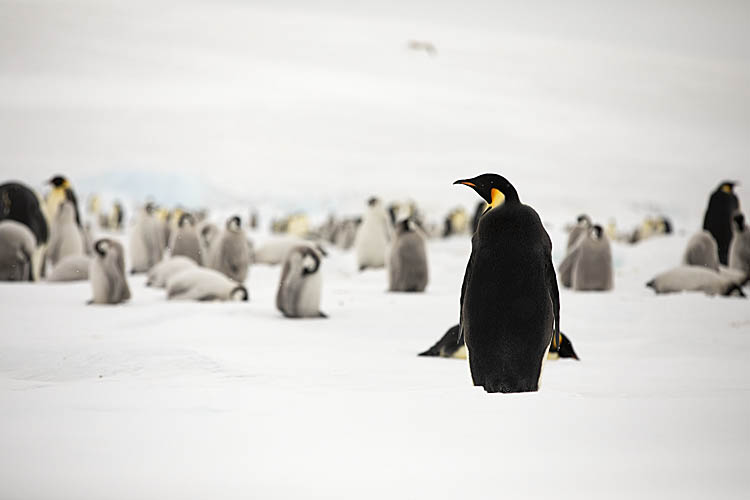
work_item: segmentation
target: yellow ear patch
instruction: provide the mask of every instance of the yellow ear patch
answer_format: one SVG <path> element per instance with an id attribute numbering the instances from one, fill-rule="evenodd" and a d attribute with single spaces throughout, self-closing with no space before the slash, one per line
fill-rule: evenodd
<path id="1" fill-rule="evenodd" d="M 730 185 L 726 184 L 723 184 L 721 190 L 727 193 L 731 193 L 732 192 L 732 188 Z"/>
<path id="2" fill-rule="evenodd" d="M 491 188 L 491 201 L 490 206 L 494 208 L 503 204 L 505 200 L 505 195 L 499 190 L 495 188 Z"/>

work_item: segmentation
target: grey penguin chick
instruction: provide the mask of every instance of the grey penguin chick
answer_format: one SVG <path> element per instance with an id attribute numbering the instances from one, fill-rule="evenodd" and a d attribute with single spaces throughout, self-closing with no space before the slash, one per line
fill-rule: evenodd
<path id="1" fill-rule="evenodd" d="M 53 270 L 47 278 L 48 282 L 62 282 L 88 280 L 91 261 L 91 257 L 84 255 L 72 255 L 64 258 L 54 266 Z"/>
<path id="2" fill-rule="evenodd" d="M 170 243 L 171 253 L 172 257 L 183 255 L 192 259 L 198 264 L 202 264 L 202 252 L 199 237 L 195 227 L 194 217 L 184 212 L 179 219 L 178 226 L 173 235 Z"/>
<path id="3" fill-rule="evenodd" d="M 607 291 L 613 289 L 613 271 L 611 250 L 609 241 L 601 226 L 595 224 L 588 232 L 580 236 L 577 243 L 564 259 L 560 266 L 560 274 L 570 276 L 570 284 L 575 291 Z"/>
<path id="4" fill-rule="evenodd" d="M 26 225 L 14 220 L 2 220 L 0 224 L 0 281 L 34 281 L 34 274 L 32 268 L 32 258 L 36 245 L 36 238 L 30 229 Z"/>
<path id="5" fill-rule="evenodd" d="M 196 230 L 198 234 L 201 247 L 201 254 L 204 259 L 203 265 L 210 267 L 211 252 L 221 233 L 221 231 L 217 225 L 207 220 L 204 220 L 196 225 Z"/>
<path id="6" fill-rule="evenodd" d="M 592 226 L 592 222 L 589 216 L 584 214 L 578 216 L 576 224 L 570 232 L 568 238 L 566 247 L 566 251 L 570 251 L 572 247 L 576 244 L 579 238 L 583 235 L 587 234 Z"/>
<path id="7" fill-rule="evenodd" d="M 203 267 L 196 266 L 185 269 L 174 275 L 167 282 L 167 299 L 174 300 L 217 301 L 249 301 L 249 296 L 246 288 L 217 271 Z"/>
<path id="8" fill-rule="evenodd" d="M 398 223 L 390 250 L 389 265 L 389 291 L 420 292 L 424 291 L 428 282 L 428 271 L 426 247 L 424 238 L 410 219 L 406 219 Z"/>
<path id="9" fill-rule="evenodd" d="M 169 279 L 176 274 L 186 269 L 190 268 L 197 267 L 197 263 L 193 259 L 183 256 L 172 257 L 166 256 L 163 260 L 156 265 L 152 267 L 147 276 L 146 286 L 158 288 L 165 288 Z"/>
<path id="10" fill-rule="evenodd" d="M 385 266 L 386 249 L 391 238 L 391 219 L 377 198 L 371 198 L 368 202 L 368 208 L 357 230 L 354 244 L 356 253 L 357 263 L 360 271 L 369 268 L 381 268 Z"/>
<path id="11" fill-rule="evenodd" d="M 225 274 L 228 277 L 240 283 L 244 282 L 247 277 L 250 261 L 250 247 L 245 232 L 242 227 L 240 218 L 236 215 L 228 219 L 225 228 L 212 246 L 210 256 L 210 267 Z"/>
<path id="12" fill-rule="evenodd" d="M 165 249 L 162 224 L 157 218 L 154 213 L 155 209 L 152 203 L 148 203 L 139 213 L 130 233 L 129 242 L 131 273 L 136 273 L 147 272 L 161 260 Z"/>
<path id="13" fill-rule="evenodd" d="M 93 297 L 90 303 L 99 304 L 118 304 L 130 299 L 131 295 L 125 274 L 124 253 L 122 245 L 115 240 L 103 238 L 96 241 L 94 245 L 95 254 L 90 263 L 89 275 L 93 293 Z"/>
<path id="14" fill-rule="evenodd" d="M 729 268 L 743 272 L 745 276 L 750 277 L 750 229 L 745 223 L 744 215 L 740 213 L 736 213 L 733 219 L 734 231 L 729 250 Z"/>
<path id="15" fill-rule="evenodd" d="M 717 272 L 719 271 L 719 262 L 718 245 L 711 233 L 706 230 L 702 230 L 690 238 L 683 256 L 682 264 L 688 266 L 702 266 Z"/>
<path id="16" fill-rule="evenodd" d="M 49 261 L 53 266 L 63 258 L 69 255 L 85 255 L 85 242 L 79 226 L 76 221 L 76 207 L 71 201 L 67 200 L 59 204 L 53 225 L 51 230 L 50 243 L 47 254 Z"/>
<path id="17" fill-rule="evenodd" d="M 288 255 L 283 267 L 277 292 L 276 303 L 277 308 L 284 316 L 292 318 L 309 317 L 327 317 L 324 313 L 320 312 L 320 304 L 322 285 L 322 277 L 320 272 L 321 256 L 317 251 L 307 246 L 300 246 L 294 248 Z"/>
<path id="18" fill-rule="evenodd" d="M 681 266 L 659 274 L 645 285 L 651 288 L 658 294 L 673 293 L 687 291 L 699 291 L 711 295 L 729 296 L 734 295 L 745 296 L 740 287 L 730 279 L 722 276 L 716 272 L 701 266 Z"/>

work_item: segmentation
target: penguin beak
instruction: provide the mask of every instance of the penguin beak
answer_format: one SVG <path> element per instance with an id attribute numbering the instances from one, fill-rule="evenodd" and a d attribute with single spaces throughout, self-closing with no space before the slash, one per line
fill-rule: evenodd
<path id="1" fill-rule="evenodd" d="M 461 179 L 463 180 L 458 180 L 453 183 L 454 185 L 459 184 L 465 185 L 470 187 L 476 191 L 488 204 L 492 204 L 492 196 L 488 193 L 483 193 L 479 186 L 474 182 L 473 183 L 474 179 Z"/>
<path id="2" fill-rule="evenodd" d="M 477 185 L 472 182 L 468 180 L 458 180 L 453 183 L 454 185 L 459 184 L 467 185 L 468 186 L 476 189 Z"/>

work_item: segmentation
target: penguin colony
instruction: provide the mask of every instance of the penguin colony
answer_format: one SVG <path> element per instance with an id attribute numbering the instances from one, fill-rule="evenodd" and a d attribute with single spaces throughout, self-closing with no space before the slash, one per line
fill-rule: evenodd
<path id="1" fill-rule="evenodd" d="M 538 391 L 545 360 L 579 358 L 569 337 L 560 332 L 560 285 L 573 291 L 604 292 L 614 289 L 614 269 L 611 242 L 636 243 L 674 231 L 666 216 L 649 217 L 632 232 L 618 233 L 614 220 L 603 226 L 582 213 L 570 229 L 564 255 L 556 270 L 552 257 L 552 243 L 536 210 L 522 202 L 519 192 L 508 179 L 493 173 L 455 181 L 474 190 L 479 197 L 471 221 L 463 206 L 450 210 L 441 223 L 429 223 L 413 201 L 390 203 L 386 208 L 378 198 L 369 198 L 362 214 L 343 217 L 331 216 L 317 228 L 303 212 L 275 218 L 270 227 L 276 235 L 256 248 L 249 238 L 240 216 L 233 215 L 222 221 L 211 221 L 203 211 L 168 210 L 150 202 L 135 210 L 128 225 L 123 204 L 115 199 L 107 213 L 99 196 L 89 196 L 86 206 L 87 221 L 82 220 L 74 185 L 62 174 L 50 178 L 45 198 L 23 183 L 10 182 L 0 185 L 0 281 L 90 282 L 92 304 L 116 305 L 128 302 L 132 296 L 127 274 L 147 274 L 145 286 L 163 290 L 168 300 L 215 301 L 249 301 L 247 284 L 252 265 L 281 265 L 275 304 L 282 318 L 327 318 L 321 311 L 326 245 L 353 252 L 357 271 L 385 268 L 387 292 L 424 292 L 429 284 L 428 239 L 472 234 L 472 246 L 460 291 L 458 322 L 420 356 L 467 359 L 473 384 L 493 393 Z M 750 275 L 750 232 L 734 191 L 738 182 L 722 181 L 709 197 L 702 228 L 691 237 L 675 267 L 657 274 L 645 285 L 659 294 L 697 291 L 712 296 L 742 296 Z M 259 211 L 250 209 L 246 227 L 255 231 L 259 226 Z M 94 239 L 93 223 L 113 235 Z M 116 233 L 127 230 L 124 239 Z M 128 253 L 120 240 L 127 241 Z"/>

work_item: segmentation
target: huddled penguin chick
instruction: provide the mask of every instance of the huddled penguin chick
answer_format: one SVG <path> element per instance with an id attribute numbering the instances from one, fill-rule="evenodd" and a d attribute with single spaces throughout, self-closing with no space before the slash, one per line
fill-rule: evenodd
<path id="1" fill-rule="evenodd" d="M 578 216 L 576 225 L 573 228 L 569 233 L 566 247 L 566 251 L 570 251 L 578 241 L 581 236 L 588 234 L 593 224 L 589 216 L 584 214 Z"/>
<path id="2" fill-rule="evenodd" d="M 204 220 L 195 227 L 198 234 L 201 248 L 201 254 L 210 261 L 212 249 L 221 233 L 221 231 L 217 225 L 209 221 Z M 211 264 L 208 262 L 204 264 Z"/>
<path id="3" fill-rule="evenodd" d="M 277 292 L 276 303 L 277 308 L 284 316 L 292 318 L 311 317 L 327 317 L 324 313 L 320 312 L 320 305 L 322 285 L 322 276 L 320 272 L 321 256 L 318 252 L 308 246 L 300 246 L 293 249 L 288 255 L 283 267 Z"/>
<path id="4" fill-rule="evenodd" d="M 417 355 L 424 356 L 463 359 L 467 359 L 466 349 L 465 345 L 460 338 L 460 328 L 458 324 L 451 327 L 438 342 L 427 350 Z M 575 352 L 571 342 L 565 334 L 560 332 L 561 338 L 559 352 L 548 352 L 547 360 L 552 360 L 560 358 L 569 358 L 579 360 L 579 358 Z"/>
<path id="5" fill-rule="evenodd" d="M 718 246 L 713 236 L 707 230 L 702 230 L 691 237 L 688 243 L 683 257 L 682 264 L 689 266 L 701 266 L 719 272 L 719 267 Z"/>
<path id="6" fill-rule="evenodd" d="M 413 223 L 410 219 L 405 219 L 397 224 L 390 251 L 389 264 L 389 291 L 420 292 L 424 291 L 428 282 L 428 270 L 425 240 Z"/>
<path id="7" fill-rule="evenodd" d="M 729 181 L 724 181 L 719 186 L 711 195 L 705 214 L 704 219 L 703 228 L 711 233 L 718 245 L 719 261 L 722 265 L 728 265 L 728 254 L 730 242 L 732 238 L 732 219 L 736 211 L 739 211 L 739 201 L 734 191 L 735 182 Z"/>
<path id="8" fill-rule="evenodd" d="M 385 266 L 385 259 L 386 249 L 391 236 L 391 225 L 389 216 L 383 208 L 380 201 L 376 198 L 371 198 L 368 202 L 368 208 L 358 229 L 355 239 L 355 248 L 357 260 L 357 264 L 360 271 L 370 268 L 381 268 Z"/>
<path id="9" fill-rule="evenodd" d="M 588 232 L 581 235 L 576 243 L 560 265 L 560 275 L 570 278 L 569 286 L 578 291 L 607 291 L 613 289 L 613 271 L 611 250 L 609 240 L 600 225 L 593 225 Z M 563 282 L 564 287 L 569 285 Z"/>
<path id="10" fill-rule="evenodd" d="M 99 304 L 118 304 L 130 300 L 131 296 L 125 273 L 124 252 L 122 245 L 117 241 L 105 238 L 97 240 L 94 246 L 95 254 L 90 263 L 89 276 L 93 291 L 93 297 L 90 303 Z"/>
<path id="11" fill-rule="evenodd" d="M 173 276 L 186 269 L 197 267 L 197 263 L 193 259 L 183 256 L 172 257 L 166 256 L 163 260 L 149 270 L 147 279 L 146 286 L 158 288 L 165 288 L 169 279 Z"/>
<path id="12" fill-rule="evenodd" d="M 53 266 L 65 257 L 69 255 L 85 255 L 85 243 L 81 229 L 76 222 L 76 211 L 75 206 L 72 201 L 68 200 L 60 203 L 52 228 L 49 248 L 47 253 L 49 261 Z"/>
<path id="13" fill-rule="evenodd" d="M 54 267 L 47 279 L 50 282 L 62 282 L 88 280 L 91 261 L 91 257 L 84 255 L 71 255 L 62 259 Z"/>
<path id="14" fill-rule="evenodd" d="M 704 267 L 696 266 L 681 266 L 659 274 L 645 285 L 651 288 L 658 294 L 673 293 L 687 291 L 699 291 L 711 295 L 729 296 L 734 295 L 745 296 L 740 287 L 730 279 Z"/>
<path id="15" fill-rule="evenodd" d="M 245 232 L 242 227 L 240 218 L 237 216 L 233 216 L 227 222 L 224 230 L 212 247 L 210 257 L 210 267 L 223 273 L 228 277 L 240 283 L 244 282 L 247 277 L 250 261 L 250 247 Z"/>
<path id="16" fill-rule="evenodd" d="M 131 274 L 147 272 L 162 259 L 165 247 L 163 233 L 164 229 L 163 224 L 159 221 L 155 215 L 155 208 L 152 203 L 148 203 L 141 210 L 131 231 L 129 241 L 131 268 Z"/>
<path id="17" fill-rule="evenodd" d="M 559 348 L 560 315 L 559 294 L 555 270 L 552 264 L 552 243 L 537 213 L 532 207 L 522 204 L 514 186 L 504 177 L 494 174 L 485 174 L 471 179 L 458 180 L 453 184 L 462 184 L 473 188 L 490 206 L 480 219 L 478 228 L 472 239 L 472 251 L 465 273 L 461 294 L 461 335 L 466 343 L 471 374 L 475 386 L 483 386 L 487 392 L 525 392 L 538 390 L 544 361 L 550 348 L 556 352 Z"/>
<path id="18" fill-rule="evenodd" d="M 258 247 L 254 254 L 253 262 L 256 263 L 271 265 L 276 265 L 284 263 L 287 257 L 292 250 L 299 246 L 306 246 L 312 248 L 322 255 L 327 257 L 327 253 L 321 245 L 315 242 L 306 240 L 296 237 L 283 236 L 285 237 L 275 237 L 266 242 Z"/>
<path id="19" fill-rule="evenodd" d="M 740 213 L 735 214 L 733 222 L 734 226 L 734 232 L 729 251 L 729 268 L 743 272 L 746 276 L 750 277 L 750 228 L 745 224 L 744 215 Z"/>
<path id="20" fill-rule="evenodd" d="M 228 278 L 223 274 L 215 270 L 196 266 L 185 269 L 172 276 L 167 283 L 167 299 L 174 300 L 217 301 L 249 301 L 249 296 L 246 288 L 238 283 Z"/>
<path id="21" fill-rule="evenodd" d="M 37 194 L 31 188 L 19 183 L 11 182 L 0 185 L 0 221 L 5 220 L 14 220 L 28 227 L 35 237 L 35 245 L 42 245 L 47 243 L 49 234 L 49 226 Z"/>
<path id="22" fill-rule="evenodd" d="M 180 217 L 177 228 L 174 233 L 170 242 L 171 254 L 172 257 L 183 255 L 192 259 L 198 264 L 202 264 L 202 255 L 199 238 L 195 226 L 195 220 L 193 216 L 184 212 Z"/>
<path id="23" fill-rule="evenodd" d="M 12 220 L 2 220 L 0 224 L 0 281 L 35 281 L 32 262 L 36 241 L 33 233 L 25 224 Z"/>

